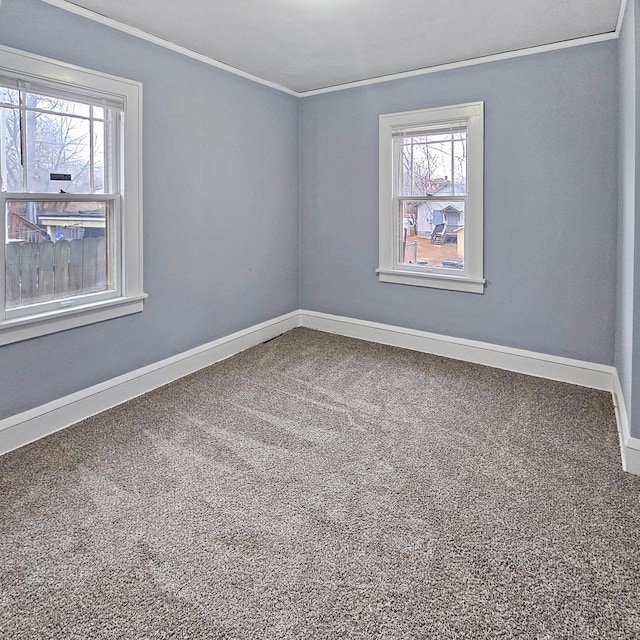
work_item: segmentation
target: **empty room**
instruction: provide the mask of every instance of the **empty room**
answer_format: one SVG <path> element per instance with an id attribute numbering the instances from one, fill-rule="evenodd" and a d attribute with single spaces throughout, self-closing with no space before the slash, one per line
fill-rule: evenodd
<path id="1" fill-rule="evenodd" d="M 10 640 L 68 639 L 623 638 L 640 638 L 640 318 L 639 168 L 640 7 L 638 0 L 481 0 L 451 3 L 440 0 L 181 0 L 0 0 L 0 202 L 4 237 L 0 249 L 0 638 Z"/>

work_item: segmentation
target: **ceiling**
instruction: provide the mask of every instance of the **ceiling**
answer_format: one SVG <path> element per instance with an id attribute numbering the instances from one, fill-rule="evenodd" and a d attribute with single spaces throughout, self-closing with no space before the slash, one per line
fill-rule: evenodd
<path id="1" fill-rule="evenodd" d="M 622 0 L 173 0 L 44 0 L 58 6 L 74 9 L 73 5 L 119 22 L 295 92 L 303 92 L 497 54 L 575 39 L 612 33 L 616 31 Z"/>

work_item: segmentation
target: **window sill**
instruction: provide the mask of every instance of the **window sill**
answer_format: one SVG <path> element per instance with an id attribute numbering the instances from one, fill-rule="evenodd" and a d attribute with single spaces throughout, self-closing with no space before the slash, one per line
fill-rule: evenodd
<path id="1" fill-rule="evenodd" d="M 40 314 L 7 320 L 0 322 L 0 346 L 74 328 L 137 313 L 143 310 L 144 299 L 148 297 L 146 293 L 141 295 L 111 299 L 75 307 L 71 309 L 62 309 Z"/>
<path id="2" fill-rule="evenodd" d="M 460 276 L 444 274 L 424 273 L 420 273 L 413 271 L 406 271 L 382 269 L 376 269 L 380 282 L 391 283 L 434 288 L 474 293 L 483 294 L 486 281 L 483 279 L 476 279 Z"/>

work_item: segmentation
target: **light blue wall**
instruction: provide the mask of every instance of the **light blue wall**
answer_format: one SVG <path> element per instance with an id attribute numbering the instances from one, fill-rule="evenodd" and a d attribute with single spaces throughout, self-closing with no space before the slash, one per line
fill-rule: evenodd
<path id="1" fill-rule="evenodd" d="M 615 323 L 617 180 L 617 43 L 611 41 L 305 98 L 301 104 L 301 304 L 304 308 L 612 365 Z M 378 282 L 376 275 L 378 243 L 378 114 L 475 101 L 485 101 L 485 273 L 488 283 L 484 296 Z"/>
<path id="2" fill-rule="evenodd" d="M 637 224 L 640 181 L 640 164 L 637 160 L 639 131 L 638 126 L 639 113 L 638 88 L 638 47 L 639 43 L 637 18 L 638 0 L 628 0 L 619 41 L 619 82 L 620 90 L 619 111 L 619 198 L 617 315 L 615 364 L 619 374 L 632 435 L 640 438 L 640 425 L 637 418 L 640 414 L 640 361 L 640 263 L 640 229 Z"/>
<path id="3" fill-rule="evenodd" d="M 11 345 L 0 348 L 0 419 L 298 308 L 298 104 L 296 99 L 34 0 L 3 0 L 0 9 L 0 43 L 64 61 L 137 80 L 144 84 L 144 247 L 145 289 L 149 294 L 144 313 Z"/>

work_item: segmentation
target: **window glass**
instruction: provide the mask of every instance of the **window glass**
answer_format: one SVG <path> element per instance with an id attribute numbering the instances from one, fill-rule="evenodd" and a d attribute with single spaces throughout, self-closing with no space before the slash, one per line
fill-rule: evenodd
<path id="1" fill-rule="evenodd" d="M 453 148 L 453 166 L 452 170 L 453 178 L 453 191 L 454 195 L 466 195 L 467 191 L 467 150 L 466 133 L 463 138 L 461 133 L 459 139 L 454 139 Z"/>
<path id="2" fill-rule="evenodd" d="M 465 205 L 463 201 L 453 201 L 399 200 L 398 209 L 399 249 L 398 264 L 428 267 L 464 269 L 464 211 Z"/>
<path id="3" fill-rule="evenodd" d="M 105 127 L 104 122 L 98 121 L 94 121 L 93 126 L 93 164 L 94 174 L 93 178 L 94 182 L 91 193 L 105 193 L 105 150 L 104 145 Z"/>
<path id="4" fill-rule="evenodd" d="M 398 217 L 397 260 L 399 264 L 441 269 L 464 269 L 464 217 L 467 167 L 466 150 L 466 128 L 458 127 L 454 130 L 396 135 L 396 142 L 399 146 L 399 178 L 397 207 Z M 420 200 L 408 199 L 409 195 Z"/>
<path id="5" fill-rule="evenodd" d="M 90 115 L 90 105 L 82 103 L 34 93 L 25 92 L 25 100 L 27 108 L 62 114 L 89 117 Z"/>
<path id="6" fill-rule="evenodd" d="M 466 194 L 466 130 L 443 134 L 409 135 L 402 136 L 399 142 L 401 147 L 400 154 L 401 158 L 400 195 L 431 196 L 462 195 Z"/>
<path id="7" fill-rule="evenodd" d="M 112 276 L 113 268 L 108 244 L 109 228 L 113 216 L 107 215 L 108 203 L 103 202 L 43 201 L 8 201 L 6 208 L 6 227 L 7 233 L 5 287 L 6 309 L 10 309 L 32 304 L 110 290 L 114 288 Z"/>
<path id="8" fill-rule="evenodd" d="M 11 192 L 17 192 L 22 191 L 23 185 L 23 170 L 21 159 L 20 118 L 20 111 L 16 108 L 12 108 L 0 107 L 0 167 L 2 179 L 2 189 Z"/>
<path id="9" fill-rule="evenodd" d="M 90 123 L 88 119 L 27 111 L 26 116 L 27 170 L 27 192 L 57 192 L 61 189 L 75 193 L 89 193 L 91 189 L 91 172 Z M 70 179 L 53 179 L 52 174 L 66 174 Z"/>
<path id="10" fill-rule="evenodd" d="M 0 86 L 0 103 L 4 104 L 17 105 L 19 104 L 19 94 L 18 90 L 7 87 Z"/>
<path id="11" fill-rule="evenodd" d="M 2 173 L 2 190 L 9 192 L 52 193 L 105 193 L 105 123 L 106 109 L 76 101 L 22 91 L 22 102 L 19 91 L 8 87 L 0 87 L 0 98 L 4 97 L 7 104 L 15 104 L 15 107 L 0 106 L 0 166 Z M 21 140 L 21 126 L 24 134 Z"/>

